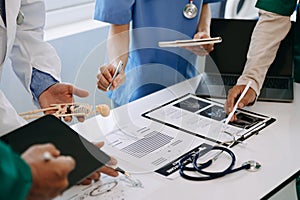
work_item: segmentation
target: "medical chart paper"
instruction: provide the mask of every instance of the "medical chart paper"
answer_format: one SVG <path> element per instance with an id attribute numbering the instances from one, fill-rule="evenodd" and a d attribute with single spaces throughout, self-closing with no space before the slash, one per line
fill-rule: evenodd
<path id="1" fill-rule="evenodd" d="M 222 104 L 209 100 L 198 97 L 192 94 L 188 94 L 159 106 L 143 114 L 141 118 L 136 118 L 134 122 L 124 123 L 107 132 L 105 131 L 92 139 L 94 142 L 99 141 L 105 141 L 105 146 L 101 149 L 106 153 L 115 157 L 118 161 L 118 165 L 130 174 L 134 175 L 151 174 L 155 172 L 169 179 L 177 178 L 179 176 L 178 169 L 178 160 L 189 152 L 195 152 L 208 151 L 213 145 L 224 143 L 224 145 L 229 145 L 238 140 L 243 140 L 259 130 L 265 127 L 274 120 L 269 117 L 243 110 L 237 110 L 236 114 L 238 118 L 237 122 L 231 123 L 224 127 L 226 116 Z M 89 129 L 83 129 L 85 133 Z"/>
<path id="2" fill-rule="evenodd" d="M 120 166 L 130 174 L 144 174 L 151 173 L 160 168 L 166 165 L 170 162 L 194 148 L 203 143 L 205 140 L 179 130 L 174 129 L 156 122 L 151 123 L 151 125 L 145 126 L 134 126 L 131 124 L 124 126 L 105 135 L 104 138 L 98 139 L 105 141 L 105 145 L 104 149 L 108 154 L 113 155 L 117 158 L 119 167 Z"/>
<path id="3" fill-rule="evenodd" d="M 265 127 L 276 120 L 273 118 L 256 113 L 238 109 L 236 112 L 237 117 L 237 121 L 231 122 L 227 125 L 224 124 L 227 116 L 224 110 L 224 105 L 220 103 L 210 100 L 198 97 L 192 94 L 187 94 L 183 96 L 143 114 L 144 117 L 168 126 L 178 129 L 209 141 L 221 144 L 229 145 L 234 141 L 242 141 Z"/>
<path id="4" fill-rule="evenodd" d="M 159 188 L 165 182 L 157 180 L 157 177 L 138 175 L 128 177 L 121 175 L 117 177 L 110 177 L 104 174 L 103 173 L 100 180 L 89 185 L 78 185 L 73 187 L 66 191 L 60 196 L 53 200 L 99 200 L 97 199 L 106 200 L 122 200 L 141 199 L 145 199 L 145 197 Z"/>
<path id="5" fill-rule="evenodd" d="M 107 123 L 99 116 L 94 118 L 86 120 L 84 123 L 80 123 L 73 127 L 77 132 L 85 135 L 88 140 L 95 142 L 104 141 L 105 145 L 101 149 L 109 155 L 114 156 L 118 161 L 118 166 L 125 170 L 127 172 L 132 175 L 154 174 L 154 172 L 164 166 L 198 146 L 204 142 L 204 139 L 195 136 L 187 133 L 148 119 L 140 116 L 133 121 L 126 123 L 121 123 L 104 130 L 100 129 Z"/>

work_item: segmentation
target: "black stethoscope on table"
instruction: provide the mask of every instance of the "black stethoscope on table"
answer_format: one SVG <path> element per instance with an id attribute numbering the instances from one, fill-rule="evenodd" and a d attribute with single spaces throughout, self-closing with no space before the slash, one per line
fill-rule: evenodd
<path id="1" fill-rule="evenodd" d="M 230 174 L 245 169 L 249 171 L 257 171 L 261 166 L 258 162 L 254 161 L 250 161 L 246 162 L 241 166 L 237 168 L 233 169 L 234 166 L 236 161 L 236 158 L 233 152 L 228 148 L 220 146 L 215 146 L 210 149 L 210 150 L 203 153 L 200 155 L 202 156 L 211 151 L 218 150 L 222 151 L 217 154 L 217 155 L 210 159 L 206 162 L 199 164 L 197 161 L 199 157 L 201 152 L 194 153 L 190 153 L 183 157 L 179 162 L 179 172 L 182 177 L 189 180 L 198 181 L 203 181 L 210 180 L 222 177 L 228 174 Z M 210 166 L 217 158 L 222 152 L 224 152 L 228 154 L 231 158 L 231 162 L 229 166 L 224 170 L 219 172 L 212 172 L 204 171 L 204 169 Z M 202 176 L 192 176 L 185 173 L 185 171 L 192 171 L 197 172 Z M 187 167 L 187 163 L 192 163 L 193 167 Z"/>

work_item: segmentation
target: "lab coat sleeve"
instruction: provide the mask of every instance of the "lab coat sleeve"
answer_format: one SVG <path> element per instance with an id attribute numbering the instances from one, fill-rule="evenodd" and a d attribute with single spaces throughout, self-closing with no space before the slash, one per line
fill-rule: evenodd
<path id="1" fill-rule="evenodd" d="M 0 141 L 0 174 L 1 180 L 0 195 L 0 199 L 5 199 L 22 200 L 26 199 L 27 196 L 32 184 L 32 177 L 30 168 L 20 157 L 20 156 L 13 152 L 9 146 Z"/>
<path id="2" fill-rule="evenodd" d="M 0 91 L 0 136 L 4 135 L 4 134 L 9 132 L 26 124 L 27 122 L 22 118 L 18 115 L 16 111 L 7 99 L 1 90 Z"/>
<path id="3" fill-rule="evenodd" d="M 43 31 L 45 23 L 45 5 L 43 0 L 23 0 L 21 6 L 21 11 L 24 16 L 24 20 L 22 24 L 17 26 L 16 37 L 12 50 L 11 56 L 12 64 L 14 70 L 18 77 L 24 85 L 27 90 L 30 91 L 30 85 L 32 72 L 32 68 L 35 68 L 46 73 L 50 74 L 56 80 L 60 81 L 61 64 L 58 56 L 54 48 L 49 44 L 43 40 Z"/>
<path id="4" fill-rule="evenodd" d="M 270 66 L 274 60 L 281 41 L 283 40 L 289 31 L 291 26 L 290 17 L 288 16 L 284 16 L 269 12 L 268 11 L 260 10 L 260 16 L 256 26 L 252 34 L 251 42 L 249 48 L 247 56 L 247 60 L 245 66 L 242 76 L 238 80 L 237 85 L 246 85 L 250 79 L 252 82 L 251 86 L 255 91 L 258 97 L 259 96 L 266 74 Z"/>

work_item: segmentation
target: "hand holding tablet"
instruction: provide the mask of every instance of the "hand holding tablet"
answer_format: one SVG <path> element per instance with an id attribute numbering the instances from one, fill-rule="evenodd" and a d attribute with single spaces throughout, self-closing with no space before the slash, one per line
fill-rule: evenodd
<path id="1" fill-rule="evenodd" d="M 111 157 L 83 137 L 59 119 L 52 115 L 46 115 L 38 119 L 1 137 L 0 140 L 6 143 L 16 152 L 21 154 L 24 152 L 30 147 L 36 144 L 42 144 L 51 143 L 57 148 L 62 156 L 70 156 L 74 159 L 76 164 L 74 170 L 72 170 L 68 176 L 69 184 L 68 188 L 84 180 L 102 167 L 106 166 L 111 159 Z M 58 159 L 49 150 L 45 150 L 41 156 L 42 160 L 46 164 L 50 164 Z M 125 174 L 124 170 L 118 168 L 115 170 Z"/>

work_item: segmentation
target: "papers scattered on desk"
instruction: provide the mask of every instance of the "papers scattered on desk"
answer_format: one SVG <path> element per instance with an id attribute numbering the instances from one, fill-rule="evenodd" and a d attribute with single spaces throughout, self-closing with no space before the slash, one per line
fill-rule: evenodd
<path id="1" fill-rule="evenodd" d="M 177 47 L 192 46 L 196 46 L 208 44 L 218 43 L 222 42 L 222 38 L 220 37 L 216 37 L 212 38 L 208 38 L 198 39 L 182 40 L 168 41 L 163 41 L 158 43 L 159 47 Z"/>
<path id="2" fill-rule="evenodd" d="M 260 114 L 238 109 L 236 112 L 237 119 L 235 122 L 231 122 L 227 125 L 224 124 L 227 116 L 224 110 L 224 105 L 220 103 L 198 97 L 192 94 L 188 94 L 143 114 L 144 117 L 169 126 L 177 128 L 185 132 L 216 143 L 224 143 L 229 145 L 235 141 L 242 141 L 249 137 L 253 134 L 265 127 L 274 120 L 270 117 L 266 116 Z"/>
<path id="3" fill-rule="evenodd" d="M 165 126 L 159 123 L 152 122 L 144 127 L 141 121 L 135 123 L 142 126 L 137 126 L 129 124 L 107 134 L 100 140 L 105 141 L 106 146 L 104 148 L 105 151 L 116 157 L 118 161 L 118 165 L 125 169 L 129 174 L 140 173 L 148 173 L 153 172 L 175 159 L 179 156 L 194 148 L 203 142 L 203 139 L 194 136 L 190 134 L 187 134 L 179 130 L 175 130 L 169 126 Z M 150 122 L 145 117 L 144 122 Z"/>
<path id="4" fill-rule="evenodd" d="M 225 123 L 227 116 L 221 103 L 198 97 L 192 94 L 188 94 L 157 107 L 143 114 L 142 116 L 166 126 L 172 127 L 175 130 L 180 130 L 186 133 L 186 135 L 192 135 L 195 137 L 202 138 L 204 142 L 191 151 L 200 151 L 201 148 L 211 145 L 218 145 L 231 146 L 239 143 L 261 130 L 271 123 L 275 121 L 273 118 L 256 113 L 238 109 L 235 113 L 237 117 L 237 121 L 226 124 Z M 176 164 L 183 155 L 179 153 L 177 159 L 171 161 L 166 165 L 155 171 L 156 172 L 169 178 L 174 178 L 178 177 L 178 168 Z"/>
<path id="5" fill-rule="evenodd" d="M 100 180 L 89 185 L 78 185 L 71 188 L 63 193 L 63 195 L 56 198 L 53 200 L 99 200 L 97 199 L 107 200 L 143 199 L 150 194 L 159 188 L 163 182 L 155 179 L 151 177 L 144 175 L 139 175 L 127 177 L 120 174 L 118 177 L 110 177 L 104 174 L 103 173 Z"/>
<path id="6" fill-rule="evenodd" d="M 135 174 L 155 172 L 167 178 L 173 179 L 179 176 L 178 169 L 178 159 L 188 152 L 207 147 L 221 144 L 226 145 L 236 144 L 243 141 L 272 122 L 273 118 L 244 110 L 237 110 L 236 113 L 238 120 L 230 123 L 224 127 L 224 122 L 226 118 L 226 114 L 223 108 L 223 104 L 198 97 L 192 94 L 188 94 L 173 100 L 163 105 L 156 107 L 149 111 L 141 115 L 144 117 L 131 123 L 122 125 L 117 129 L 102 136 L 97 141 L 105 141 L 104 151 L 117 158 L 119 165 L 130 174 Z"/>

